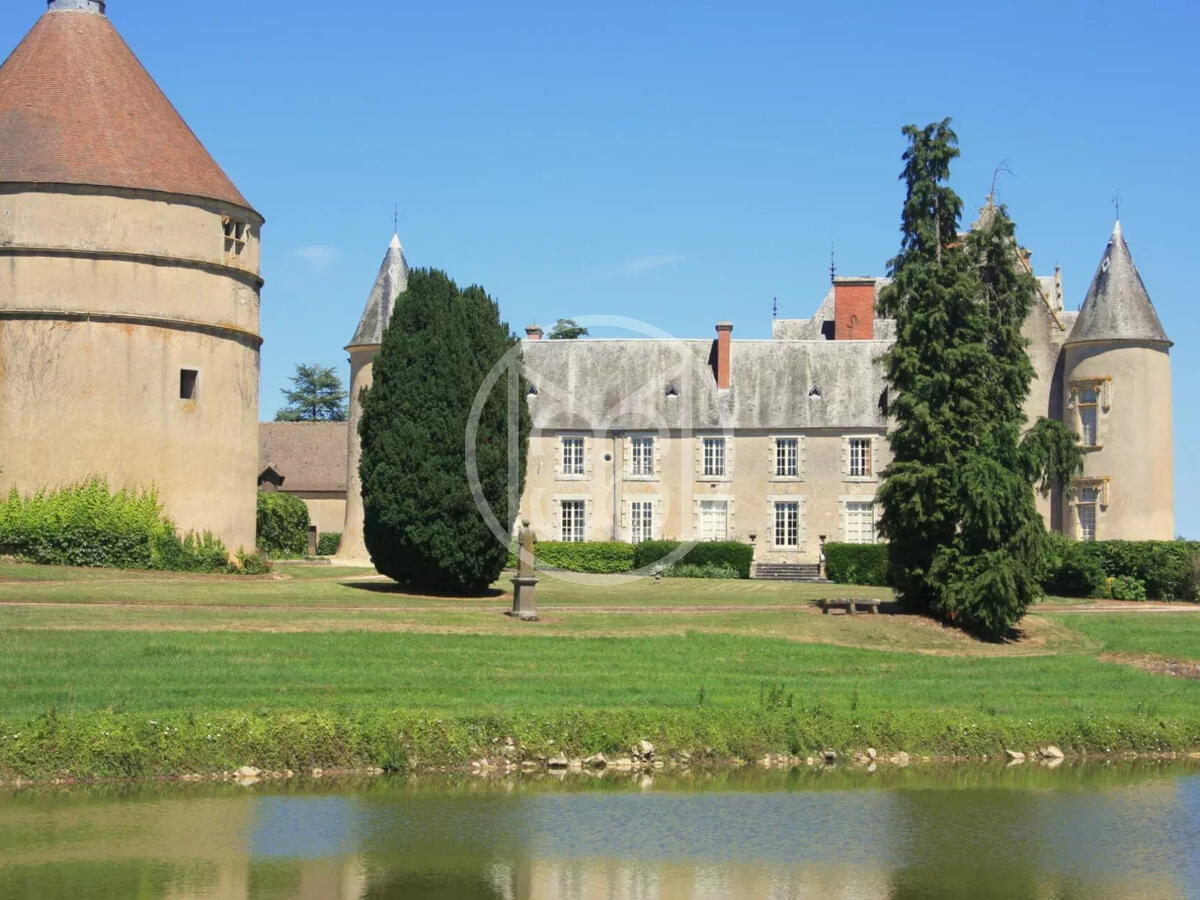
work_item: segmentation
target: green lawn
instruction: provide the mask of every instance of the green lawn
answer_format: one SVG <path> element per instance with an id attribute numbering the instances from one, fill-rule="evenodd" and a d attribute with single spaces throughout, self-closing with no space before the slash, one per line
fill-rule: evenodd
<path id="1" fill-rule="evenodd" d="M 1148 654 L 1186 661 L 1200 662 L 1200 613 L 1169 613 L 1135 614 L 1094 614 L 1063 616 L 1057 619 L 1095 643 L 1099 652 L 1119 654 Z"/>

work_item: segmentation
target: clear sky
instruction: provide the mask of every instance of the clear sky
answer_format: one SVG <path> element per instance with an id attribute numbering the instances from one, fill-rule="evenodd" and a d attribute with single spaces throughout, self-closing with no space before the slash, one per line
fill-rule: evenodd
<path id="1" fill-rule="evenodd" d="M 1118 188 L 1125 234 L 1174 347 L 1178 531 L 1200 538 L 1200 493 L 1188 463 L 1200 456 L 1200 316 L 1196 315 L 1197 144 L 1200 140 L 1200 8 L 1184 0 L 1021 0 L 1000 4 L 873 1 L 816 4 L 770 0 L 711 2 L 320 2 L 316 0 L 109 0 L 112 21 L 237 185 L 264 216 L 262 416 L 271 419 L 295 362 L 321 362 L 348 373 L 345 352 L 392 231 L 393 206 L 400 204 L 400 231 L 411 265 L 443 267 L 460 282 L 485 285 L 514 329 L 571 315 L 632 315 L 683 337 L 709 336 L 720 318 L 735 322 L 735 337 L 768 337 L 773 297 L 785 317 L 810 316 L 827 288 L 831 242 L 841 274 L 881 274 L 898 245 L 900 126 L 953 116 L 963 149 L 952 180 L 971 213 L 984 202 L 996 165 L 1010 160 L 999 187 L 1040 274 L 1062 265 L 1068 308 L 1079 306 L 1111 231 Z M 0 17 L 0 53 L 14 46 L 44 8 L 43 0 L 5 0 Z"/>

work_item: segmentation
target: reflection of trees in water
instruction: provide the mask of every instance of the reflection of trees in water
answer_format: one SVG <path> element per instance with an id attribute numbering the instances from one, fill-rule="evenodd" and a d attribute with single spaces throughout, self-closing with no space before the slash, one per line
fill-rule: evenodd
<path id="1" fill-rule="evenodd" d="M 478 873 L 445 873 L 433 875 L 414 872 L 378 872 L 371 870 L 368 876 L 368 886 L 362 900 L 390 900 L 397 897 L 406 900 L 477 900 L 505 900 L 507 895 L 485 875 Z"/>

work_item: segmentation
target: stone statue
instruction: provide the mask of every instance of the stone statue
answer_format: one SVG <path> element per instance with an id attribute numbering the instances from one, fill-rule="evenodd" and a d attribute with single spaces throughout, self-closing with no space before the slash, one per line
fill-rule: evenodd
<path id="1" fill-rule="evenodd" d="M 523 520 L 518 539 L 519 548 L 518 557 L 518 574 L 513 579 L 513 607 L 510 615 L 522 621 L 538 621 L 536 608 L 535 593 L 538 580 L 535 575 L 536 562 L 535 555 L 535 535 L 528 520 Z"/>
<path id="2" fill-rule="evenodd" d="M 522 520 L 522 527 L 519 533 L 518 576 L 524 578 L 533 578 L 535 573 L 535 535 L 530 526 L 530 520 Z"/>

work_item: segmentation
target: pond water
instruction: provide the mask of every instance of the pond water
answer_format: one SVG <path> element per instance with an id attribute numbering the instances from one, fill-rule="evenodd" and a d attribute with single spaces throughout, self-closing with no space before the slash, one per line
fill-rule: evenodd
<path id="1" fill-rule="evenodd" d="M 810 770 L 659 777 L 407 778 L 255 784 L 130 785 L 0 792 L 0 897 L 171 900 L 422 898 L 513 900 L 529 898 L 865 898 L 971 897 L 1120 898 L 1200 898 L 1200 765 L 1144 763 L 1042 766 L 923 768 L 878 771 Z"/>

